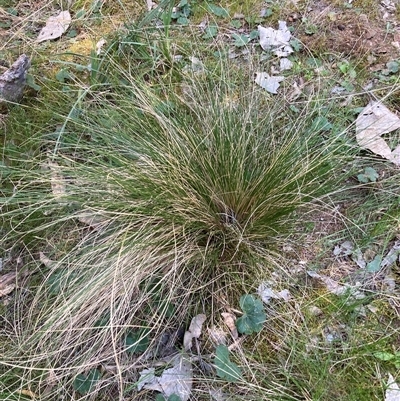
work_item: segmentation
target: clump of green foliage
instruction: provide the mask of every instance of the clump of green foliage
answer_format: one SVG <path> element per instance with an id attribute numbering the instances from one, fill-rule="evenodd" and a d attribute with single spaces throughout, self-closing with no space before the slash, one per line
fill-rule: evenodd
<path id="1" fill-rule="evenodd" d="M 179 327 L 190 309 L 196 310 L 205 299 L 212 299 L 215 288 L 234 288 L 236 270 L 243 277 L 258 266 L 266 269 L 276 264 L 276 242 L 292 228 L 294 211 L 330 193 L 342 172 L 340 168 L 349 155 L 344 133 L 327 134 L 312 123 L 320 114 L 319 102 L 310 100 L 294 113 L 287 111 L 282 103 L 254 85 L 252 80 L 227 59 L 222 58 L 195 71 L 190 69 L 189 54 L 183 50 L 183 62 L 174 62 L 169 41 L 157 36 L 160 57 L 152 73 L 136 72 L 137 64 L 154 52 L 155 38 L 139 44 L 136 40 L 113 43 L 97 67 L 95 79 L 90 86 L 76 91 L 76 99 L 56 132 L 41 141 L 44 152 L 31 161 L 29 171 L 7 166 L 7 174 L 13 184 L 2 205 L 2 214 L 14 221 L 13 234 L 26 234 L 25 220 L 33 219 L 38 222 L 28 230 L 35 238 L 52 229 L 55 234 L 68 231 L 77 241 L 50 265 L 40 266 L 41 279 L 24 313 L 27 319 L 19 334 L 20 350 L 9 356 L 9 363 L 32 370 L 44 367 L 55 372 L 64 385 L 53 389 L 53 393 L 86 389 L 93 380 L 101 381 L 97 366 L 113 364 L 115 380 L 105 381 L 100 387 L 122 392 L 117 380 L 135 375 L 135 369 L 166 329 Z M 241 322 L 242 332 L 249 331 L 247 321 L 253 320 L 257 331 L 265 316 L 242 300 L 246 313 Z"/>

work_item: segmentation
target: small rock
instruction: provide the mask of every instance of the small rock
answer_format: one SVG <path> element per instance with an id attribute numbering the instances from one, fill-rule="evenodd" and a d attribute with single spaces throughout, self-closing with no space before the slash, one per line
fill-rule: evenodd
<path id="1" fill-rule="evenodd" d="M 12 65 L 11 67 L 0 76 L 0 103 L 4 102 L 9 102 L 18 103 L 22 99 L 24 88 L 25 87 L 27 70 L 29 69 L 30 65 L 30 61 L 28 57 L 23 53 Z"/>

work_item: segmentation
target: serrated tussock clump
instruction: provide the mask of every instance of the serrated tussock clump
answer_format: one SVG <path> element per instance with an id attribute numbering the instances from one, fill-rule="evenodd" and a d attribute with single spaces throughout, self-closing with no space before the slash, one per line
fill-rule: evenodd
<path id="1" fill-rule="evenodd" d="M 51 266 L 41 267 L 42 277 L 27 307 L 26 320 L 18 329 L 19 352 L 9 357 L 15 367 L 49 369 L 64 386 L 53 386 L 52 391 L 66 391 L 76 375 L 101 365 L 108 373 L 103 386 L 122 392 L 121 377 L 135 377 L 134 368 L 151 356 L 155 347 L 133 357 L 126 352 L 126 335 L 129 330 L 150 329 L 150 340 L 155 344 L 167 327 L 182 327 L 182 321 L 190 319 L 190 311 L 201 309 L 200 303 L 212 302 L 212 289 L 233 285 L 232 270 L 245 275 L 255 264 L 270 267 L 276 259 L 276 241 L 290 231 L 294 211 L 330 192 L 338 174 L 339 158 L 347 155 L 342 134 L 322 132 L 312 128 L 312 122 L 318 115 L 318 103 L 310 101 L 296 114 L 290 114 L 282 102 L 257 89 L 247 77 L 241 77 L 238 84 L 229 75 L 227 66 L 196 74 L 184 73 L 176 83 L 159 79 L 136 79 L 125 65 L 123 70 L 111 63 L 107 73 L 120 77 L 117 84 L 92 86 L 76 103 L 56 136 L 45 144 L 47 154 L 29 171 L 23 173 L 4 209 L 12 220 L 19 214 L 40 216 L 38 225 L 30 229 L 36 235 L 54 228 L 54 236 L 69 230 L 76 240 L 62 255 L 57 255 Z"/>

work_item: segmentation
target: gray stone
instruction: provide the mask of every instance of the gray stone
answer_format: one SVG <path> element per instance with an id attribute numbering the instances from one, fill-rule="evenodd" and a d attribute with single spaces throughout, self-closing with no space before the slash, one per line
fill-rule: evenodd
<path id="1" fill-rule="evenodd" d="M 28 57 L 23 53 L 12 65 L 11 67 L 0 76 L 0 103 L 9 102 L 18 103 L 22 98 L 26 80 L 27 71 L 30 66 L 30 61 Z"/>

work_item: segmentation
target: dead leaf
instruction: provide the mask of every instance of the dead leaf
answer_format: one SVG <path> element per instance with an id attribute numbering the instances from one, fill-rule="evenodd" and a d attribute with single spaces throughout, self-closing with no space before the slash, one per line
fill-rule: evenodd
<path id="1" fill-rule="evenodd" d="M 262 87 L 264 89 L 268 92 L 273 94 L 277 94 L 277 89 L 278 89 L 280 85 L 279 83 L 283 81 L 285 77 L 281 76 L 271 76 L 267 73 L 263 72 L 257 72 L 256 74 L 255 83 Z"/>
<path id="2" fill-rule="evenodd" d="M 14 271 L 15 272 L 10 272 L 0 276 L 0 298 L 9 294 L 15 289 L 16 285 L 16 274 L 18 274 Z"/>
<path id="3" fill-rule="evenodd" d="M 34 393 L 30 390 L 20 390 L 16 392 L 20 393 L 18 394 L 24 395 L 29 397 L 33 400 L 34 400 L 38 399 L 35 397 L 37 397 L 35 393 Z"/>
<path id="4" fill-rule="evenodd" d="M 280 68 L 279 66 L 280 71 L 289 70 L 293 67 L 293 64 L 289 59 L 285 58 L 281 58 L 280 61 Z"/>
<path id="5" fill-rule="evenodd" d="M 400 389 L 396 382 L 395 381 L 392 375 L 389 372 L 388 377 L 387 387 L 385 395 L 385 401 L 400 401 Z"/>
<path id="6" fill-rule="evenodd" d="M 147 8 L 148 11 L 150 11 L 155 8 L 157 7 L 157 3 L 156 3 L 151 0 L 146 0 Z"/>
<path id="7" fill-rule="evenodd" d="M 381 136 L 385 134 L 400 128 L 400 118 L 381 103 L 376 101 L 371 101 L 361 112 L 356 121 L 356 138 L 360 147 L 367 149 L 378 155 L 391 161 L 396 165 L 400 165 L 400 147 L 396 148 L 393 152 L 386 142 Z"/>
<path id="8" fill-rule="evenodd" d="M 265 28 L 261 26 L 258 26 L 259 35 L 260 39 L 259 42 L 261 47 L 266 51 L 271 51 L 279 57 L 286 57 L 293 52 L 293 48 L 290 46 L 289 42 L 291 37 L 291 33 L 288 29 L 285 21 L 278 21 L 279 26 L 278 31 L 270 27 Z"/>
<path id="9" fill-rule="evenodd" d="M 225 395 L 221 389 L 213 390 L 215 389 L 210 389 L 209 392 L 210 395 L 214 401 L 225 401 L 227 400 L 227 396 Z"/>
<path id="10" fill-rule="evenodd" d="M 314 271 L 307 271 L 307 274 L 311 277 L 317 280 L 325 286 L 328 292 L 332 293 L 332 294 L 340 296 L 348 294 L 352 296 L 353 298 L 357 299 L 361 299 L 366 296 L 357 288 L 357 285 L 353 286 L 346 284 L 342 285 L 337 282 L 331 278 L 327 276 L 319 274 Z"/>
<path id="11" fill-rule="evenodd" d="M 104 38 L 101 38 L 96 44 L 96 55 L 100 55 L 102 48 L 107 42 Z"/>
<path id="12" fill-rule="evenodd" d="M 222 345 L 226 345 L 227 341 L 226 332 L 220 328 L 214 326 L 209 329 L 208 330 L 209 337 L 211 341 L 215 346 Z"/>
<path id="13" fill-rule="evenodd" d="M 180 397 L 181 401 L 187 401 L 191 395 L 193 372 L 192 365 L 185 353 L 174 357 L 171 361 L 173 367 L 163 371 L 162 375 L 159 377 L 155 375 L 155 368 L 148 368 L 140 372 L 140 376 L 138 384 L 138 391 L 144 388 L 145 389 L 162 392 L 164 396 L 168 398 L 173 394 L 175 394 Z"/>
<path id="14" fill-rule="evenodd" d="M 225 323 L 229 329 L 234 340 L 237 340 L 239 336 L 238 333 L 235 322 L 236 318 L 236 316 L 231 313 L 223 312 L 225 313 L 221 313 L 221 315 L 223 318 Z"/>
<path id="15" fill-rule="evenodd" d="M 271 300 L 272 299 L 281 299 L 287 302 L 290 300 L 291 296 L 289 290 L 285 289 L 284 289 L 280 291 L 276 291 L 272 289 L 272 283 L 267 281 L 265 281 L 260 284 L 258 288 L 258 293 L 264 303 L 268 304 Z"/>
<path id="16" fill-rule="evenodd" d="M 103 223 L 105 223 L 106 220 L 100 216 L 95 215 L 93 212 L 87 211 L 82 211 L 78 216 L 78 220 L 82 223 L 86 224 L 94 230 L 98 230 Z"/>
<path id="17" fill-rule="evenodd" d="M 71 16 L 68 10 L 66 11 L 62 11 L 56 16 L 49 17 L 45 25 L 40 32 L 36 40 L 37 44 L 38 43 L 48 40 L 53 40 L 58 38 L 62 36 L 67 30 L 71 22 Z"/>
<path id="18" fill-rule="evenodd" d="M 206 315 L 204 314 L 200 314 L 195 316 L 192 320 L 190 325 L 188 331 L 185 332 L 184 337 L 184 349 L 187 351 L 191 349 L 192 345 L 192 339 L 195 338 L 199 338 L 201 334 L 202 330 L 202 326 L 206 319 Z"/>
<path id="19" fill-rule="evenodd" d="M 55 263 L 55 262 L 49 259 L 43 252 L 39 252 L 39 259 L 42 264 L 47 267 L 50 268 L 54 267 Z"/>

